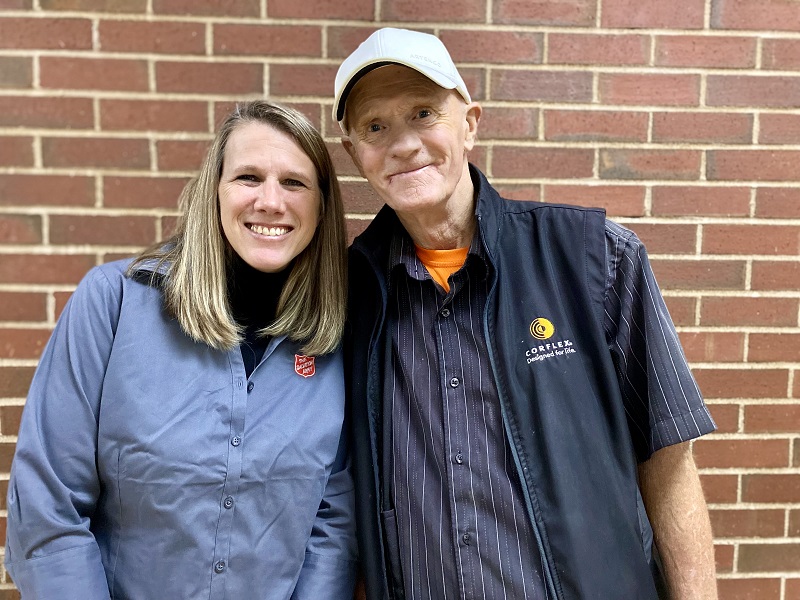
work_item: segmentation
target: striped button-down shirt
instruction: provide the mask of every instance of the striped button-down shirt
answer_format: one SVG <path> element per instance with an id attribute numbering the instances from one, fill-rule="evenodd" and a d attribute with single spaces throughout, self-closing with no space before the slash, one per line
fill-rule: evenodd
<path id="1" fill-rule="evenodd" d="M 542 580 L 543 569 L 533 528 L 526 513 L 523 492 L 504 431 L 497 389 L 490 367 L 482 320 L 488 294 L 490 266 L 477 235 L 463 267 L 451 276 L 449 293 L 436 285 L 416 255 L 412 240 L 401 230 L 391 241 L 390 267 L 392 272 L 389 311 L 390 343 L 386 359 L 385 397 L 391 402 L 391 457 L 383 464 L 391 470 L 391 495 L 396 523 L 402 579 L 407 599 L 493 598 L 544 600 L 547 596 Z M 696 437 L 715 428 L 688 368 L 641 243 L 628 230 L 607 221 L 606 331 L 618 369 L 623 397 L 631 420 L 634 447 L 642 460 L 661 447 Z M 674 371 L 664 376 L 683 392 L 658 393 L 646 376 L 646 360 L 657 375 L 667 369 Z M 642 331 L 661 330 L 663 336 L 645 336 Z"/>

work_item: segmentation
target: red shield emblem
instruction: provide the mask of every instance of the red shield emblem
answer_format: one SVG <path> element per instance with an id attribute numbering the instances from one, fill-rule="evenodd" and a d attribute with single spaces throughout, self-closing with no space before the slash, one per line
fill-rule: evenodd
<path id="1" fill-rule="evenodd" d="M 295 371 L 297 374 L 307 378 L 313 376 L 315 373 L 315 357 L 311 356 L 312 357 L 295 354 Z"/>

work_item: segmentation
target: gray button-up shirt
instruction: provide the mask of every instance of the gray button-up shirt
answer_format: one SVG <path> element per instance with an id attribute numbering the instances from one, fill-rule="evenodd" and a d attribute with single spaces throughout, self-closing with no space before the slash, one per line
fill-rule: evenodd
<path id="1" fill-rule="evenodd" d="M 238 347 L 226 352 L 190 340 L 163 310 L 161 290 L 124 277 L 125 261 L 92 269 L 73 294 L 42 357 L 26 402 L 9 486 L 6 566 L 24 597 L 65 600 L 186 598 L 309 599 L 352 599 L 355 551 L 351 481 L 340 439 L 344 408 L 341 355 L 306 358 L 289 339 L 273 339 L 249 379 Z"/>

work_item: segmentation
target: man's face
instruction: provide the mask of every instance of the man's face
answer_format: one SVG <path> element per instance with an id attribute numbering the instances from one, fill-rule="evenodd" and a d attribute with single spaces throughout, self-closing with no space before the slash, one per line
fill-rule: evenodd
<path id="1" fill-rule="evenodd" d="M 375 69 L 361 78 L 348 97 L 346 117 L 349 136 L 342 141 L 359 170 L 384 202 L 399 213 L 438 211 L 445 207 L 464 178 L 469 179 L 465 154 L 473 148 L 481 108 L 475 103 L 467 105 L 455 91 L 442 88 L 415 70 L 400 65 L 390 65 Z"/>

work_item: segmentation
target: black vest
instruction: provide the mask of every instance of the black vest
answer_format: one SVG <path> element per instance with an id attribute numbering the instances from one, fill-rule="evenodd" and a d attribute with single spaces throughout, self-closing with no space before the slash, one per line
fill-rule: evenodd
<path id="1" fill-rule="evenodd" d="M 479 231 L 495 271 L 484 322 L 506 430 L 526 496 L 526 502 L 547 567 L 545 578 L 559 600 L 657 600 L 657 592 L 644 548 L 638 501 L 637 464 L 617 378 L 603 327 L 605 280 L 605 213 L 601 210 L 503 200 L 476 169 L 471 169 L 476 191 Z M 356 483 L 360 549 L 370 600 L 389 597 L 379 512 L 380 474 L 375 472 L 380 448 L 382 342 L 386 302 L 386 255 L 388 239 L 398 219 L 385 207 L 351 249 L 351 315 L 346 367 L 352 414 L 353 460 Z"/>

